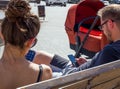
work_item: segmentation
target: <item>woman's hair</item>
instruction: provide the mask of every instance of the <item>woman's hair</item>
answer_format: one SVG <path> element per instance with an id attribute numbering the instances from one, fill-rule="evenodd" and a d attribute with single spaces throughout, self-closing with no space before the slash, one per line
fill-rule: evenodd
<path id="1" fill-rule="evenodd" d="M 25 0 L 10 0 L 10 1 L 5 12 L 5 18 L 4 18 L 1 26 L 2 30 L 2 32 L 5 42 L 6 43 L 4 44 L 9 43 L 15 46 L 20 46 L 18 47 L 22 48 L 24 47 L 24 43 L 28 40 L 37 36 L 38 33 L 40 28 L 40 23 L 39 18 L 35 15 L 33 15 L 30 11 L 31 9 L 29 3 Z"/>

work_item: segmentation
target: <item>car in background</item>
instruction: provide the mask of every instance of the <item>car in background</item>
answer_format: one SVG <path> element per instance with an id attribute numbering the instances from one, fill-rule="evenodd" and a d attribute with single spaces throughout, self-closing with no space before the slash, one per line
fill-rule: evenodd
<path id="1" fill-rule="evenodd" d="M 109 1 L 103 1 L 103 2 L 105 6 L 110 5 Z"/>
<path id="2" fill-rule="evenodd" d="M 117 0 L 117 4 L 120 4 L 120 0 Z"/>
<path id="3" fill-rule="evenodd" d="M 67 0 L 46 0 L 45 3 L 46 1 L 46 6 L 55 5 L 57 5 L 66 6 L 67 2 Z"/>
<path id="4" fill-rule="evenodd" d="M 0 0 L 0 10 L 5 10 L 7 5 L 8 4 L 10 0 Z"/>
<path id="5" fill-rule="evenodd" d="M 109 0 L 110 3 L 115 4 L 120 4 L 120 0 Z"/>
<path id="6" fill-rule="evenodd" d="M 77 3 L 81 0 L 68 0 L 68 3 Z"/>
<path id="7" fill-rule="evenodd" d="M 35 3 L 40 4 L 41 0 L 27 0 L 31 3 Z"/>

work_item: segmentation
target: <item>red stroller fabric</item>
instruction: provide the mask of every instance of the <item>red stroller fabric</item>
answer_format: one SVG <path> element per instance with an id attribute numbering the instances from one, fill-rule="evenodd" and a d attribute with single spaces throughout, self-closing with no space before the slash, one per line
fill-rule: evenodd
<path id="1" fill-rule="evenodd" d="M 91 25 L 93 23 L 94 19 L 89 20 L 84 22 L 83 25 L 80 26 L 79 30 L 80 31 L 75 31 L 75 28 L 74 28 L 77 23 L 77 26 L 80 22 L 87 18 L 91 16 L 97 16 L 96 13 L 97 15 L 97 11 L 103 7 L 104 7 L 104 4 L 99 0 L 84 0 L 79 3 L 70 7 L 68 11 L 68 12 L 65 23 L 65 29 L 67 33 L 69 39 L 70 47 L 70 48 L 75 50 L 76 46 L 76 33 L 78 32 L 78 36 L 80 37 L 80 41 L 83 41 L 84 38 L 89 29 L 89 28 Z M 107 39 L 106 38 L 103 33 L 99 30 L 98 29 L 98 28 L 94 28 L 90 33 L 88 38 L 86 42 L 83 47 L 84 49 L 89 51 L 90 52 L 97 52 L 101 50 L 104 46 L 104 45 L 108 43 Z M 100 20 L 99 20 L 96 25 L 96 27 L 98 27 L 100 24 Z M 87 25 L 89 26 L 89 27 L 84 27 Z"/>
<path id="2" fill-rule="evenodd" d="M 65 29 L 67 33 L 69 40 L 70 45 L 71 44 L 75 44 L 75 35 L 74 28 L 75 20 L 75 16 L 76 12 L 77 4 L 75 4 L 71 6 L 68 10 L 68 12 L 66 18 L 65 25 Z"/>
<path id="3" fill-rule="evenodd" d="M 101 1 L 97 0 L 86 0 L 80 3 L 79 4 L 77 7 L 76 11 L 75 24 L 78 24 L 84 19 L 91 16 L 98 16 L 96 15 L 98 10 L 103 7 L 104 7 L 104 5 Z M 89 35 L 87 40 L 83 47 L 85 49 L 92 52 L 97 52 L 101 50 L 102 49 L 101 46 L 102 48 L 101 44 L 102 36 L 102 32 L 97 29 L 93 29 Z M 89 29 L 90 28 L 85 27 L 81 25 L 79 29 L 79 30 L 78 34 L 81 40 L 82 42 L 84 38 Z M 91 25 L 93 23 L 94 19 L 90 19 L 92 20 L 89 20 L 85 22 L 84 23 L 84 24 Z M 100 21 L 98 21 L 96 25 L 97 26 L 99 26 L 100 25 Z"/>

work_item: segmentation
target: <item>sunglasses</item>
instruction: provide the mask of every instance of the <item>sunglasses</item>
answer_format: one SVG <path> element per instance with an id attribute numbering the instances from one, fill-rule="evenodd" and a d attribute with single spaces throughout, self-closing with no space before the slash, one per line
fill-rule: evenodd
<path id="1" fill-rule="evenodd" d="M 102 30 L 103 26 L 104 25 L 109 21 L 107 20 L 101 24 L 98 28 L 101 30 Z M 110 20 L 113 22 L 114 22 L 114 20 Z"/>
<path id="2" fill-rule="evenodd" d="M 35 46 L 38 40 L 37 39 L 36 37 L 35 39 L 31 47 L 31 48 Z"/>

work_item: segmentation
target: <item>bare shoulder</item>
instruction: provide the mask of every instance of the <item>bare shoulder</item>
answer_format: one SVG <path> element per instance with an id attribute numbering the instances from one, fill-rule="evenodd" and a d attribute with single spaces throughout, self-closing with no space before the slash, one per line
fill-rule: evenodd
<path id="1" fill-rule="evenodd" d="M 52 72 L 51 68 L 47 65 L 43 64 L 39 65 L 34 63 L 30 63 L 33 65 L 31 67 L 35 70 L 38 71 L 40 71 L 41 68 L 42 72 L 40 76 L 41 76 L 41 79 L 42 81 L 45 80 L 52 78 Z M 42 66 L 40 67 L 37 66 Z M 34 67 L 35 68 L 33 68 L 33 67 Z M 40 68 L 40 69 L 39 70 L 39 68 Z"/>
<path id="2" fill-rule="evenodd" d="M 44 80 L 52 78 L 52 71 L 50 67 L 46 65 L 42 64 L 43 71 L 42 76 L 42 80 Z"/>

